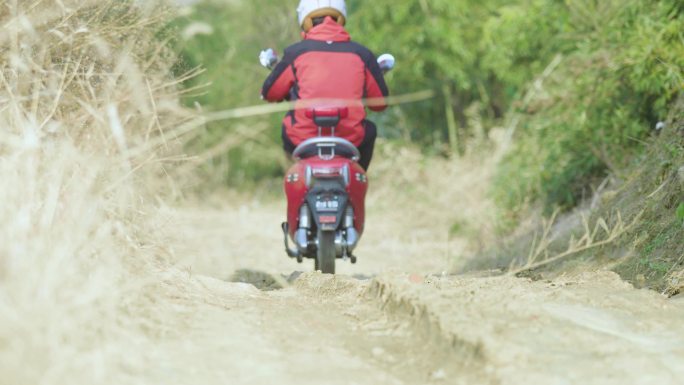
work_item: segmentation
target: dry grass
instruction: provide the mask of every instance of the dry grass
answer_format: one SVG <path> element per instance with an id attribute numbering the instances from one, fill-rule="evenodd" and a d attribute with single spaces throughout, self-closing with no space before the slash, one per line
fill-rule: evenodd
<path id="1" fill-rule="evenodd" d="M 575 255 L 613 243 L 635 226 L 641 220 L 641 213 L 628 224 L 624 223 L 621 215 L 618 211 L 610 227 L 605 218 L 599 217 L 592 226 L 586 215 L 580 214 L 583 233 L 579 238 L 571 237 L 568 242 L 566 250 L 560 253 L 552 254 L 551 251 L 554 240 L 552 235 L 555 222 L 558 212 L 556 212 L 548 219 L 543 221 L 541 234 L 534 238 L 526 261 L 520 266 L 510 265 L 507 274 L 515 275 L 537 269 L 558 262 Z"/>
<path id="2" fill-rule="evenodd" d="M 378 143 L 369 175 L 371 184 L 366 204 L 369 211 L 370 226 L 380 226 L 372 231 L 383 235 L 384 239 L 395 243 L 393 253 L 415 254 L 417 260 L 439 255 L 443 262 L 443 270 L 458 271 L 475 253 L 488 248 L 495 238 L 497 224 L 495 207 L 489 196 L 492 177 L 497 161 L 491 154 L 497 152 L 500 147 L 500 129 L 494 129 L 491 135 L 492 142 L 484 148 L 474 149 L 462 158 L 445 159 L 422 154 L 418 148 L 382 141 Z"/>
<path id="3" fill-rule="evenodd" d="M 668 281 L 668 286 L 663 294 L 667 295 L 669 298 L 676 295 L 680 295 L 684 290 L 684 270 L 679 270 L 681 271 L 676 271 L 672 273 L 667 277 Z M 684 259 L 684 256 L 681 257 Z"/>
<path id="4" fill-rule="evenodd" d="M 1 227 L 0 232 L 0 371 L 3 384 L 56 384 L 135 383 L 155 353 L 151 340 L 169 332 L 163 327 L 163 310 L 149 304 L 178 291 L 168 285 L 162 272 L 166 250 L 162 249 L 151 192 L 159 190 L 167 161 L 177 161 L 174 149 L 181 141 L 170 133 L 186 118 L 177 105 L 176 82 L 168 73 L 172 61 L 164 43 L 155 35 L 169 12 L 157 3 L 141 9 L 135 1 L 11 0 L 0 6 L 0 132 Z"/>

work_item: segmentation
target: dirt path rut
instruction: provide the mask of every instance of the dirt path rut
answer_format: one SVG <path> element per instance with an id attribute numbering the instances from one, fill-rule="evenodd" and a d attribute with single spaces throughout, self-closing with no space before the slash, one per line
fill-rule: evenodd
<path id="1" fill-rule="evenodd" d="M 343 274 L 335 277 L 308 272 L 285 279 L 298 266 L 282 255 L 278 231 L 262 231 L 279 220 L 278 206 L 252 206 L 227 210 L 175 211 L 169 214 L 173 223 L 184 223 L 185 241 L 174 245 L 176 253 L 189 258 L 178 263 L 192 269 L 192 276 L 205 293 L 197 296 L 212 300 L 198 306 L 188 318 L 184 341 L 205 358 L 201 368 L 208 375 L 207 383 L 266 384 L 681 384 L 684 372 L 684 302 L 666 299 L 653 292 L 635 290 L 610 272 L 596 272 L 554 281 L 536 282 L 510 277 L 448 277 L 439 273 L 447 267 L 448 250 L 458 247 L 437 236 L 431 238 L 395 240 L 369 233 L 363 255 L 370 256 L 355 266 L 342 265 Z M 246 280 L 269 289 L 284 285 L 279 290 L 262 291 L 247 283 L 226 282 L 238 269 L 249 269 Z M 371 258 L 388 254 L 385 260 Z"/>

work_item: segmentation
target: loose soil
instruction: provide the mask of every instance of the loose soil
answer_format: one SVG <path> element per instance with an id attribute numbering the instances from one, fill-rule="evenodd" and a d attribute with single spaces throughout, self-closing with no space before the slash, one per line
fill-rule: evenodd
<path id="1" fill-rule="evenodd" d="M 313 262 L 298 265 L 284 255 L 279 224 L 284 208 L 280 205 L 255 203 L 218 208 L 169 210 L 168 218 L 183 236 L 169 242 L 175 254 L 186 257 L 177 263 L 196 284 L 196 307 L 187 317 L 184 331 L 177 336 L 189 350 L 175 353 L 200 355 L 203 383 L 263 384 L 681 384 L 684 373 L 684 303 L 646 290 L 636 290 L 612 272 L 595 271 L 544 282 L 483 273 L 466 276 L 451 276 L 446 274 L 460 243 L 441 234 L 409 229 L 404 222 L 392 220 L 392 212 L 371 211 L 357 266 L 340 261 L 337 277 L 311 272 Z M 171 378 L 169 383 L 184 383 L 183 375 Z"/>

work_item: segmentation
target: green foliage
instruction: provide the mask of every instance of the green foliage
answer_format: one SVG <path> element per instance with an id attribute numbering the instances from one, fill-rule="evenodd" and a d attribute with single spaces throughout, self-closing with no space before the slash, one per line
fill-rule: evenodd
<path id="1" fill-rule="evenodd" d="M 568 20 L 569 27 L 559 31 L 560 35 L 548 37 L 548 45 L 555 45 L 564 58 L 559 67 L 546 79 L 542 89 L 531 91 L 533 96 L 519 113 L 523 122 L 513 149 L 507 156 L 497 178 L 496 199 L 504 208 L 516 209 L 531 201 L 542 200 L 550 211 L 554 206 L 573 207 L 587 192 L 588 188 L 608 171 L 620 171 L 640 148 L 650 128 L 666 116 L 668 107 L 683 84 L 684 52 L 684 16 L 674 1 L 619 1 L 595 2 L 576 0 L 564 2 L 563 12 L 556 15 Z M 513 59 L 499 58 L 491 68 L 502 78 L 519 70 Z M 497 50 L 497 44 L 508 44 L 505 39 L 500 39 L 491 47 L 496 51 L 506 52 L 511 48 L 505 46 Z M 515 40 L 526 40 L 523 27 Z M 538 39 L 534 29 L 529 39 Z M 507 82 L 515 82 L 515 77 Z"/>
<path id="2" fill-rule="evenodd" d="M 489 116 L 501 112 L 503 97 L 497 86 L 493 84 L 489 73 L 480 70 L 479 62 L 482 55 L 480 45 L 483 21 L 499 5 L 506 2 L 502 0 L 468 1 L 436 0 L 429 1 L 421 0 L 395 1 L 391 0 L 353 1 L 349 4 L 353 12 L 350 18 L 350 29 L 355 37 L 375 51 L 390 52 L 398 58 L 398 69 L 388 77 L 393 92 L 398 94 L 425 89 L 434 89 L 439 96 L 434 100 L 402 107 L 396 118 L 388 123 L 399 129 L 389 135 L 401 136 L 439 147 L 448 135 L 448 117 L 445 106 L 452 108 L 462 129 L 467 125 L 466 108 L 477 100 L 485 100 L 486 107 L 484 113 Z"/>
<path id="3" fill-rule="evenodd" d="M 259 97 L 262 83 L 269 72 L 259 65 L 258 54 L 262 48 L 274 47 L 281 53 L 283 48 L 299 39 L 297 25 L 293 15 L 296 1 L 274 2 L 267 0 L 254 0 L 239 2 L 212 0 L 204 0 L 187 9 L 172 25 L 180 37 L 177 44 L 179 59 L 176 69 L 178 76 L 196 67 L 204 68 L 204 72 L 184 83 L 185 88 L 192 90 L 185 96 L 187 106 L 198 107 L 205 111 L 216 111 L 262 103 Z M 281 113 L 268 116 L 209 124 L 206 129 L 190 146 L 190 153 L 200 153 L 218 147 L 227 140 L 235 143 L 210 159 L 202 168 L 205 178 L 217 182 L 228 182 L 234 187 L 253 187 L 254 183 L 270 179 L 282 173 L 283 158 L 280 141 Z"/>
<path id="4" fill-rule="evenodd" d="M 393 90 L 398 93 L 427 88 L 435 89 L 441 97 L 431 102 L 404 107 L 393 123 L 406 132 L 400 134 L 438 147 L 449 137 L 447 108 L 453 109 L 459 126 L 457 142 L 462 149 L 472 132 L 466 111 L 474 105 L 485 118 L 499 118 L 509 111 L 506 121 L 517 115 L 522 124 L 517 128 L 514 146 L 501 166 L 494 195 L 501 206 L 513 212 L 529 202 L 543 201 L 549 210 L 556 206 L 571 207 L 590 191 L 590 186 L 609 171 L 623 167 L 637 152 L 650 127 L 665 116 L 668 106 L 683 85 L 684 47 L 682 5 L 677 1 L 608 0 L 604 1 L 582 0 L 474 1 L 376 0 L 372 2 L 352 1 L 351 29 L 376 50 L 389 51 L 397 56 L 399 67 L 390 80 Z M 557 57 L 563 58 L 558 66 L 548 67 Z"/>
<path id="5" fill-rule="evenodd" d="M 628 179 L 615 194 L 617 195 L 605 205 L 607 210 L 619 210 L 625 219 L 639 215 L 639 221 L 613 249 L 618 250 L 634 250 L 614 269 L 624 278 L 642 287 L 652 287 L 662 292 L 673 294 L 680 290 L 670 279 L 672 273 L 683 270 L 682 259 L 684 252 L 684 204 L 682 200 L 684 187 L 679 176 L 679 168 L 684 162 L 684 154 L 681 150 L 684 143 L 684 138 L 678 128 L 684 124 L 684 95 L 673 107 L 667 127 L 649 145 L 647 151 L 633 167 Z"/>
<path id="6" fill-rule="evenodd" d="M 678 220 L 683 221 L 684 221 L 684 202 L 678 206 L 678 207 L 676 211 L 676 216 Z"/>
<path id="7" fill-rule="evenodd" d="M 487 17 L 482 32 L 482 70 L 488 71 L 494 74 L 497 80 L 502 83 L 510 90 L 517 91 L 524 87 L 529 81 L 542 72 L 548 63 L 556 54 L 570 51 L 573 46 L 570 34 L 573 29 L 565 4 L 559 1 L 536 0 L 531 2 L 513 2 L 497 9 L 496 13 Z"/>
<path id="8" fill-rule="evenodd" d="M 639 264 L 639 271 L 643 273 L 645 277 L 652 281 L 658 281 L 663 279 L 668 272 L 677 267 L 673 257 L 670 253 L 674 251 L 681 242 L 681 227 L 675 227 L 670 226 L 663 228 L 662 232 L 658 234 L 645 244 L 642 250 L 640 250 L 641 256 L 638 260 L 632 262 Z"/>

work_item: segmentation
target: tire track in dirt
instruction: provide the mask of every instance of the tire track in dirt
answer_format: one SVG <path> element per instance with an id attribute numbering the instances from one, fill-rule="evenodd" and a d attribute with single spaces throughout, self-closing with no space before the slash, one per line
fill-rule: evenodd
<path id="1" fill-rule="evenodd" d="M 371 286 L 392 312 L 399 311 L 410 314 L 419 319 L 429 319 L 427 323 L 435 335 L 460 346 L 477 347 L 478 362 L 484 364 L 484 373 L 502 384 L 680 384 L 684 374 L 684 328 L 680 320 L 684 317 L 684 302 L 671 301 L 653 292 L 634 289 L 611 272 L 594 272 L 547 282 L 536 282 L 510 277 L 479 278 L 457 277 L 438 278 L 430 277 L 419 283 L 397 275 L 379 277 Z"/>
<path id="2" fill-rule="evenodd" d="M 239 269 L 256 269 L 256 277 L 276 276 L 298 266 L 281 254 L 282 236 L 275 231 L 264 231 L 262 223 L 275 223 L 280 216 L 276 206 L 252 206 L 239 210 L 217 211 L 204 210 L 181 214 L 191 232 L 184 237 L 184 243 L 174 245 L 178 254 L 190 257 L 189 266 L 199 273 L 216 277 L 211 289 L 232 304 L 229 311 L 214 311 L 202 324 L 206 330 L 225 330 L 224 343 L 232 347 L 244 347 L 245 354 L 221 351 L 233 362 L 220 369 L 236 383 L 329 384 L 554 384 L 679 384 L 684 375 L 684 302 L 668 300 L 653 292 L 636 290 L 611 273 L 597 272 L 540 283 L 513 277 L 455 277 L 414 274 L 436 272 L 444 259 L 439 238 L 388 237 L 378 233 L 365 239 L 366 251 L 358 266 L 345 266 L 345 273 L 378 274 L 370 280 L 305 273 L 282 289 L 263 293 L 254 288 L 246 295 L 241 284 L 222 282 Z"/>
<path id="3" fill-rule="evenodd" d="M 344 316 L 351 324 L 350 337 L 344 344 L 346 348 L 377 366 L 397 375 L 409 384 L 434 383 L 471 384 L 469 383 L 492 384 L 496 382 L 486 378 L 482 357 L 479 353 L 479 348 L 456 338 L 447 338 L 438 325 L 433 321 L 424 307 L 403 301 L 393 301 L 398 297 L 380 295 L 382 290 L 377 280 L 363 281 L 341 276 L 332 277 L 309 272 L 294 282 L 294 288 L 307 303 L 316 303 L 320 305 L 316 312 L 326 317 Z"/>
<path id="4" fill-rule="evenodd" d="M 411 315 L 384 311 L 380 302 L 367 291 L 371 282 L 340 276 L 326 276 L 316 273 L 305 273 L 286 289 L 263 292 L 248 284 L 223 282 L 209 277 L 179 278 L 188 283 L 189 297 L 177 299 L 177 305 L 189 309 L 182 320 L 177 320 L 173 335 L 164 339 L 160 347 L 165 362 L 186 362 L 185 367 L 173 369 L 156 365 L 149 366 L 148 373 L 154 379 L 148 383 L 183 384 L 200 371 L 203 383 L 260 384 L 417 384 L 491 384 L 471 367 L 466 370 L 461 352 L 431 337 Z"/>

